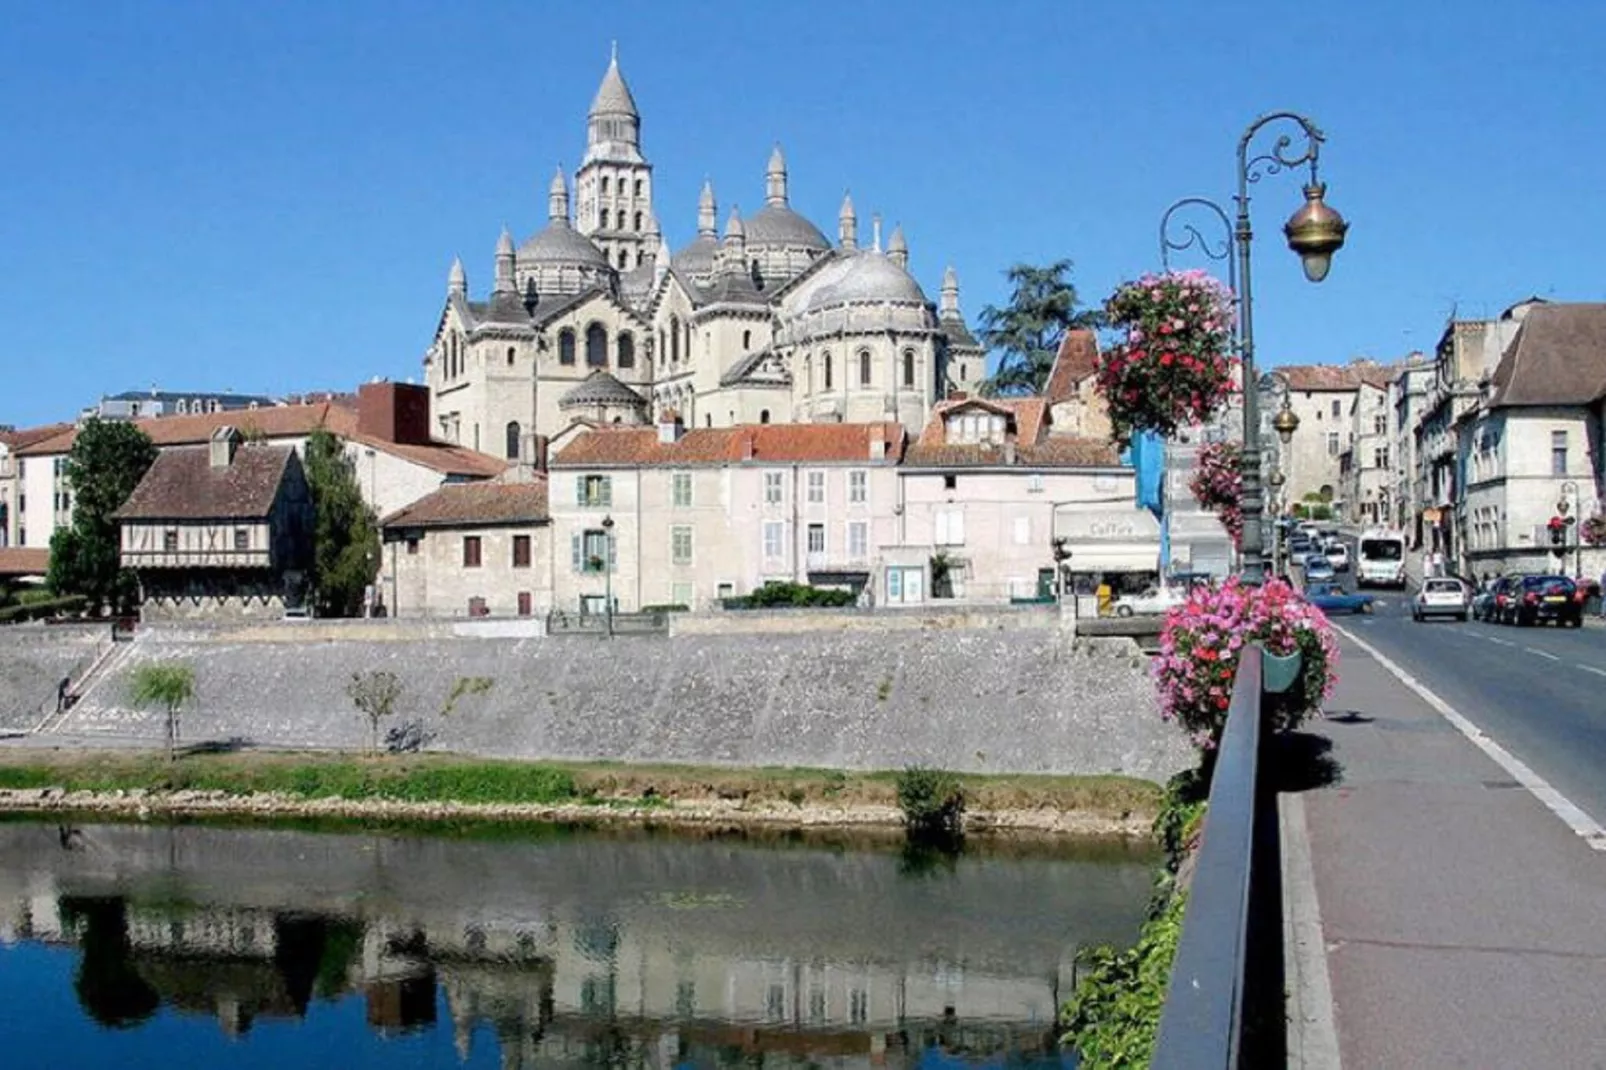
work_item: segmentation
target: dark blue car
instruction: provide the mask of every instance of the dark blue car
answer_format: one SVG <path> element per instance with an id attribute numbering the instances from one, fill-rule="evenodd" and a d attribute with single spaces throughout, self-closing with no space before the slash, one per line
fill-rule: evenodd
<path id="1" fill-rule="evenodd" d="M 1328 583 L 1313 583 L 1305 586 L 1304 595 L 1307 600 L 1327 614 L 1353 613 L 1372 613 L 1374 597 L 1370 594 L 1346 593 L 1339 584 Z"/>

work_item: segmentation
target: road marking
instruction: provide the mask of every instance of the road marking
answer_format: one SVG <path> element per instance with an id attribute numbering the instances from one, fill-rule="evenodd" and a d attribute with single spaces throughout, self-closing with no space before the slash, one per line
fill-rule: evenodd
<path id="1" fill-rule="evenodd" d="M 1285 977 L 1290 980 L 1288 1025 L 1289 1065 L 1314 1070 L 1339 1067 L 1340 1059 L 1327 953 L 1315 881 L 1303 795 L 1282 793 L 1277 797 L 1285 901 L 1284 922 Z"/>
<path id="2" fill-rule="evenodd" d="M 1601 676 L 1606 677 L 1606 670 L 1579 663 L 1577 667 L 1582 670 L 1588 672 Z"/>
<path id="3" fill-rule="evenodd" d="M 1561 661 L 1560 657 L 1542 650 L 1530 647 L 1525 647 L 1524 650 L 1529 653 L 1554 661 Z"/>
<path id="4" fill-rule="evenodd" d="M 1490 635 L 1489 641 L 1496 644 L 1509 647 L 1514 647 L 1517 645 L 1513 642 L 1496 637 Z"/>
<path id="5" fill-rule="evenodd" d="M 1521 761 L 1378 649 L 1341 626 L 1334 625 L 1335 629 L 1351 640 L 1398 680 L 1435 710 L 1566 824 L 1594 850 L 1606 852 L 1606 829 Z"/>

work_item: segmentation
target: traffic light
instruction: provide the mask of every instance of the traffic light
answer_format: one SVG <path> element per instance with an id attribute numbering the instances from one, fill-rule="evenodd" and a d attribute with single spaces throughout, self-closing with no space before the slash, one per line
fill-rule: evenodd
<path id="1" fill-rule="evenodd" d="M 1565 545 L 1566 537 L 1566 528 L 1564 523 L 1559 517 L 1552 519 L 1548 526 L 1550 539 L 1552 546 L 1560 547 Z"/>

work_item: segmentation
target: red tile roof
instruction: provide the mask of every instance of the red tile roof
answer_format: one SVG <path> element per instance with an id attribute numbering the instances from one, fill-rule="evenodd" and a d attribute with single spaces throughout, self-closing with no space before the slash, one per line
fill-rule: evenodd
<path id="1" fill-rule="evenodd" d="M 1061 343 L 1048 379 L 1043 390 L 1043 397 L 1051 406 L 1075 397 L 1078 385 L 1096 372 L 1099 349 L 1096 336 L 1092 330 L 1080 328 L 1067 331 Z"/>
<path id="2" fill-rule="evenodd" d="M 1270 368 L 1270 374 L 1283 379 L 1291 390 L 1312 392 L 1331 391 L 1355 391 L 1363 384 L 1383 388 L 1392 379 L 1397 369 L 1368 360 L 1356 360 L 1347 364 L 1287 365 Z"/>
<path id="3" fill-rule="evenodd" d="M 1590 405 L 1606 396 L 1606 303 L 1537 304 L 1529 310 L 1492 375 L 1492 407 L 1535 405 Z"/>
<path id="4" fill-rule="evenodd" d="M 14 452 L 20 451 L 33 444 L 56 436 L 71 430 L 73 425 L 65 421 L 53 424 L 7 431 L 0 430 L 0 444 L 4 444 Z"/>
<path id="5" fill-rule="evenodd" d="M 0 576 L 12 577 L 43 576 L 47 573 L 49 562 L 49 550 L 45 548 L 13 547 L 0 548 Z"/>
<path id="6" fill-rule="evenodd" d="M 258 519 L 268 517 L 288 467 L 299 462 L 293 461 L 294 451 L 289 447 L 247 442 L 238 446 L 230 465 L 213 467 L 210 447 L 190 446 L 162 451 L 123 506 L 113 515 L 120 520 L 195 520 Z"/>
<path id="7" fill-rule="evenodd" d="M 686 430 L 675 443 L 660 442 L 657 428 L 609 427 L 582 432 L 553 458 L 552 467 L 721 465 L 735 463 L 820 463 L 843 462 L 872 463 L 870 443 L 875 437 L 887 444 L 883 463 L 896 463 L 903 451 L 906 435 L 900 424 L 888 422 L 868 424 L 783 424 L 743 425 L 731 428 Z"/>
<path id="8" fill-rule="evenodd" d="M 385 518 L 381 524 L 386 528 L 483 526 L 544 523 L 549 519 L 547 482 L 543 477 L 529 482 L 515 483 L 468 483 L 448 484 Z"/>
<path id="9" fill-rule="evenodd" d="M 1011 465 L 1024 468 L 1081 467 L 1120 467 L 1119 451 L 1107 440 L 1072 436 L 1052 436 L 1034 444 L 1016 445 L 1014 462 L 1009 461 L 1006 447 L 995 444 L 918 444 L 910 447 L 905 458 L 905 467 L 917 468 L 998 467 Z"/>
<path id="10" fill-rule="evenodd" d="M 960 398 L 941 401 L 935 405 L 918 441 L 921 447 L 932 447 L 946 444 L 946 417 L 956 411 L 969 408 L 1005 415 L 1013 422 L 1018 443 L 1026 444 L 1035 443 L 1042 437 L 1048 425 L 1047 399 L 1042 397 L 1021 398 Z"/>

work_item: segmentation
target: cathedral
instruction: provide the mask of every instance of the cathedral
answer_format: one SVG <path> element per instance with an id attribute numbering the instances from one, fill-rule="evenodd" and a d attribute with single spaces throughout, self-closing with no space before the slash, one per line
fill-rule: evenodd
<path id="1" fill-rule="evenodd" d="M 586 152 L 571 184 L 560 168 L 550 182 L 546 225 L 520 245 L 505 230 L 496 245 L 493 282 L 484 300 L 473 300 L 461 261 L 451 266 L 445 304 L 424 361 L 438 437 L 514 461 L 532 461 L 537 436 L 551 436 L 574 424 L 644 424 L 672 409 L 686 427 L 721 427 L 753 423 L 898 421 L 918 435 L 935 403 L 953 391 L 973 391 L 984 372 L 984 352 L 961 317 L 957 278 L 949 267 L 935 307 L 908 270 L 909 249 L 900 227 L 883 242 L 877 217 L 864 244 L 852 200 L 844 196 L 834 242 L 789 204 L 788 165 L 778 144 L 767 161 L 763 207 L 746 217 L 732 209 L 721 232 L 714 188 L 705 182 L 697 206 L 696 237 L 672 252 L 655 213 L 653 168 L 642 150 L 641 117 L 614 55 L 589 109 Z"/>

